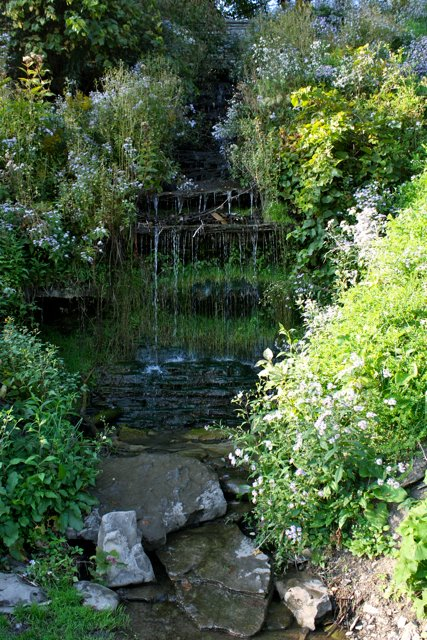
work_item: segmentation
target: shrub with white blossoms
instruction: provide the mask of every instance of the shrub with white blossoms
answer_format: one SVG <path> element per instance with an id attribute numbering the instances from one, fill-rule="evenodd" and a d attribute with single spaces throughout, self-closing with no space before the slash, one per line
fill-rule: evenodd
<path id="1" fill-rule="evenodd" d="M 373 555 L 387 552 L 394 543 L 388 534 L 388 504 L 401 502 L 407 498 L 401 482 L 410 467 L 407 463 L 427 437 L 425 413 L 425 391 L 427 384 L 427 316 L 426 312 L 427 216 L 427 175 L 409 184 L 405 193 L 407 207 L 387 223 L 386 236 L 375 241 L 364 275 L 356 285 L 342 292 L 330 312 L 322 313 L 314 303 L 308 303 L 305 320 L 307 330 L 302 340 L 291 342 L 275 359 L 271 350 L 266 350 L 261 362 L 260 383 L 253 398 L 241 397 L 242 425 L 235 438 L 238 455 L 234 462 L 249 468 L 253 485 L 251 495 L 258 527 L 259 542 L 276 549 L 279 561 L 286 561 L 306 548 L 321 549 L 330 545 L 344 545 L 355 553 Z"/>
<path id="2" fill-rule="evenodd" d="M 347 212 L 347 216 L 338 224 L 335 218 L 329 221 L 327 227 L 328 240 L 331 246 L 329 254 L 331 260 L 335 267 L 336 281 L 339 289 L 346 288 L 356 283 L 360 276 L 361 272 L 367 265 L 375 249 L 375 243 L 385 232 L 387 214 L 391 212 L 392 195 L 389 189 L 382 188 L 379 183 L 374 181 L 356 190 L 353 196 L 355 203 Z"/>
<path id="3" fill-rule="evenodd" d="M 306 547 L 316 548 L 327 546 L 331 542 L 342 543 L 357 552 L 376 553 L 389 547 L 386 537 L 388 511 L 386 502 L 401 502 L 407 494 L 400 486 L 399 480 L 407 469 L 403 462 L 385 465 L 378 455 L 374 436 L 379 414 L 369 409 L 352 379 L 364 366 L 364 359 L 353 353 L 341 372 L 343 383 L 323 385 L 312 371 L 303 347 L 303 351 L 292 351 L 275 363 L 270 357 L 261 363 L 262 395 L 253 402 L 249 433 L 243 429 L 238 440 L 240 445 L 230 457 L 231 465 L 247 465 L 252 460 L 252 482 L 251 499 L 259 526 L 259 542 L 279 549 L 279 561 L 298 554 Z M 385 402 L 384 406 L 392 409 L 394 404 Z"/>

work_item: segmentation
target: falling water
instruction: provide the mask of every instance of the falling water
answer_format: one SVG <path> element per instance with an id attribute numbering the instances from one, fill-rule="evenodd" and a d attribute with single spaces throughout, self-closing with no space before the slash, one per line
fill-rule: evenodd
<path id="1" fill-rule="evenodd" d="M 180 246 L 179 237 L 179 232 L 174 228 L 172 235 L 172 244 L 173 266 L 173 298 L 174 316 L 174 320 L 173 337 L 176 338 L 177 334 L 178 310 L 178 288 L 179 266 L 179 250 Z"/>
<path id="2" fill-rule="evenodd" d="M 257 272 L 257 260 L 258 238 L 258 226 L 255 226 L 251 233 L 252 243 L 252 253 L 253 269 L 255 275 Z"/>
<path id="3" fill-rule="evenodd" d="M 159 239 L 161 231 L 160 227 L 156 224 L 154 230 L 154 255 L 153 278 L 153 299 L 154 321 L 154 351 L 156 355 L 158 351 L 158 255 Z"/>

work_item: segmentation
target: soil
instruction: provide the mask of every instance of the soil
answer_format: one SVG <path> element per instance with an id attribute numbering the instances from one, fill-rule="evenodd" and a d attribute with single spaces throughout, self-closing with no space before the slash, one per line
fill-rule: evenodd
<path id="1" fill-rule="evenodd" d="M 409 600 L 397 595 L 393 589 L 392 576 L 394 569 L 395 560 L 389 557 L 372 560 L 354 557 L 349 552 L 338 552 L 329 561 L 321 576 L 327 584 L 336 605 L 336 622 L 344 631 L 344 637 L 355 640 L 419 640 L 427 638 L 427 620 L 419 623 Z"/>

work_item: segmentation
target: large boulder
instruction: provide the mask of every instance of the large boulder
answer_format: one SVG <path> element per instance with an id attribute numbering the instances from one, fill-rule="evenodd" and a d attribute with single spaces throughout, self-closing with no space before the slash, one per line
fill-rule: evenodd
<path id="1" fill-rule="evenodd" d="M 222 630 L 239 637 L 248 637 L 257 633 L 264 623 L 269 601 L 271 577 L 271 570 L 268 557 L 257 549 L 251 539 L 243 535 L 236 525 L 228 525 L 218 523 L 185 531 L 170 536 L 167 544 L 156 552 L 159 558 L 164 565 L 169 576 L 175 583 L 178 601 L 200 630 Z"/>
<path id="2" fill-rule="evenodd" d="M 155 548 L 165 543 L 167 534 L 185 527 L 190 524 L 212 520 L 225 514 L 227 505 L 216 475 L 196 459 L 183 457 L 175 454 L 164 454 L 149 453 L 130 458 L 108 458 L 103 461 L 94 494 L 99 500 L 99 511 L 101 515 L 116 510 L 134 510 L 144 543 L 149 548 Z"/>
<path id="3" fill-rule="evenodd" d="M 5 573 L 0 573 L 0 613 L 12 613 L 16 607 L 20 605 L 43 604 L 47 603 L 48 599 L 44 591 L 39 587 L 28 582 L 23 578 L 15 574 Z"/>
<path id="4" fill-rule="evenodd" d="M 102 518 L 101 525 L 99 531 L 97 549 L 105 556 L 107 567 L 105 574 L 105 580 L 108 587 L 118 587 L 155 581 L 155 577 L 151 563 L 139 540 L 135 511 L 119 511 L 106 514 Z"/>
<path id="5" fill-rule="evenodd" d="M 276 582 L 276 588 L 286 605 L 295 617 L 298 624 L 303 628 L 307 628 L 311 630 L 315 630 L 315 623 L 332 610 L 332 606 L 327 589 L 321 580 L 313 577 L 304 572 L 300 572 L 287 577 L 285 580 Z"/>

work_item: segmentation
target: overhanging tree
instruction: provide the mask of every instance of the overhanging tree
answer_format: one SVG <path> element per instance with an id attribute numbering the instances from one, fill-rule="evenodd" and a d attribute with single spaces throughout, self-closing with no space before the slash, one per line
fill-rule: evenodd
<path id="1" fill-rule="evenodd" d="M 161 44 L 161 23 L 159 14 L 154 0 L 8 0 L 4 11 L 11 37 L 11 71 L 17 70 L 23 55 L 32 52 L 43 54 L 47 66 L 51 72 L 53 81 L 52 85 L 55 91 L 60 91 L 67 79 L 76 83 L 79 87 L 87 89 L 104 70 L 122 60 L 128 63 L 136 61 L 143 50 Z"/>

